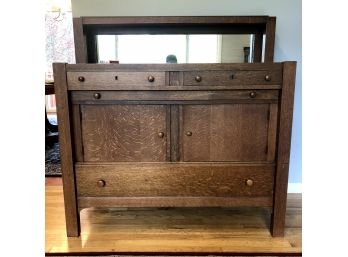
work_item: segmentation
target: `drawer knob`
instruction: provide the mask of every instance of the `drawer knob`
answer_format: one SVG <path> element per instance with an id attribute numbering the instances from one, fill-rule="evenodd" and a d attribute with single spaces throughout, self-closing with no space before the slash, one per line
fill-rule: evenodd
<path id="1" fill-rule="evenodd" d="M 163 138 L 164 137 L 164 133 L 163 132 L 159 132 L 158 135 L 159 138 Z"/>
<path id="2" fill-rule="evenodd" d="M 154 76 L 150 75 L 149 77 L 148 75 L 148 81 L 150 82 L 154 82 L 155 79 Z"/>
<path id="3" fill-rule="evenodd" d="M 251 187 L 253 184 L 254 183 L 253 180 L 249 179 L 247 179 L 245 183 L 246 183 L 247 186 Z"/>
<path id="4" fill-rule="evenodd" d="M 256 96 L 256 92 L 252 92 L 248 95 L 250 95 L 250 98 L 255 98 Z"/>
<path id="5" fill-rule="evenodd" d="M 84 82 L 85 80 L 86 79 L 82 76 L 79 76 L 78 79 L 79 82 Z"/>
<path id="6" fill-rule="evenodd" d="M 266 81 L 271 81 L 271 76 L 270 75 L 266 75 L 265 78 Z"/>
<path id="7" fill-rule="evenodd" d="M 94 93 L 93 97 L 96 99 L 100 99 L 101 98 L 101 94 L 99 93 Z"/>
<path id="8" fill-rule="evenodd" d="M 98 187 L 105 187 L 106 183 L 104 180 L 99 180 L 97 183 Z"/>
<path id="9" fill-rule="evenodd" d="M 200 76 L 196 76 L 195 78 L 196 82 L 201 82 L 202 81 L 202 77 Z"/>
<path id="10" fill-rule="evenodd" d="M 188 131 L 184 134 L 186 134 L 186 136 L 192 136 L 192 132 L 190 131 Z"/>

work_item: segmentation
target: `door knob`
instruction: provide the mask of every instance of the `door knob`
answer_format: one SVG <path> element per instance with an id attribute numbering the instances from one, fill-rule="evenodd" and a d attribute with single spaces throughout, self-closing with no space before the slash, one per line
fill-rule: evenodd
<path id="1" fill-rule="evenodd" d="M 271 76 L 270 75 L 266 75 L 265 78 L 266 81 L 271 81 Z"/>
<path id="2" fill-rule="evenodd" d="M 253 184 L 254 183 L 253 180 L 249 179 L 247 179 L 245 183 L 246 183 L 247 186 L 251 187 Z"/>
<path id="3" fill-rule="evenodd" d="M 93 97 L 96 99 L 100 99 L 101 98 L 101 94 L 99 93 L 94 93 Z"/>
<path id="4" fill-rule="evenodd" d="M 154 76 L 150 75 L 149 77 L 148 75 L 148 81 L 150 82 L 154 82 L 155 79 Z"/>
<path id="5" fill-rule="evenodd" d="M 98 187 L 105 187 L 106 183 L 104 180 L 99 180 L 97 183 Z"/>
<path id="6" fill-rule="evenodd" d="M 186 134 L 186 136 L 192 136 L 192 132 L 190 131 L 188 131 L 184 134 Z"/>
<path id="7" fill-rule="evenodd" d="M 195 78 L 196 82 L 201 82 L 202 78 L 201 76 L 196 76 Z"/>
<path id="8" fill-rule="evenodd" d="M 248 95 L 252 98 L 255 98 L 256 96 L 256 92 L 252 92 Z"/>
<path id="9" fill-rule="evenodd" d="M 164 133 L 163 132 L 159 132 L 158 135 L 158 137 L 163 138 L 164 137 Z"/>

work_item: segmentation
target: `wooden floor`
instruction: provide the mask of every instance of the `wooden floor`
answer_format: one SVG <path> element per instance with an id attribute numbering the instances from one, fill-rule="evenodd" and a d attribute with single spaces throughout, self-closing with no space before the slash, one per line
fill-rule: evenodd
<path id="1" fill-rule="evenodd" d="M 286 224 L 286 236 L 282 238 L 272 238 L 269 231 L 270 211 L 263 208 L 175 208 L 165 209 L 135 208 L 129 209 L 123 208 L 101 209 L 90 208 L 81 211 L 82 232 L 79 238 L 66 238 L 62 185 L 60 178 L 48 178 L 46 182 L 46 255 L 71 253 L 146 254 L 190 254 L 194 255 L 211 254 L 221 255 L 234 254 L 301 255 L 301 211 L 301 194 L 289 194 Z"/>

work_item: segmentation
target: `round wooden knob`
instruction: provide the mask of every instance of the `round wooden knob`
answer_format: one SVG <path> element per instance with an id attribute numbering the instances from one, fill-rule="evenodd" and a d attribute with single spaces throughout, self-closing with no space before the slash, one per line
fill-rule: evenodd
<path id="1" fill-rule="evenodd" d="M 252 92 L 249 94 L 251 98 L 255 98 L 256 96 L 256 92 Z"/>
<path id="2" fill-rule="evenodd" d="M 271 76 L 270 75 L 266 75 L 265 78 L 266 81 L 271 81 Z"/>
<path id="3" fill-rule="evenodd" d="M 201 82 L 202 78 L 201 76 L 196 76 L 195 78 L 196 82 Z"/>
<path id="4" fill-rule="evenodd" d="M 254 183 L 253 180 L 249 179 L 247 179 L 245 183 L 246 183 L 247 186 L 251 187 L 253 184 Z"/>
<path id="5" fill-rule="evenodd" d="M 96 99 L 100 99 L 101 98 L 101 94 L 99 93 L 94 93 L 93 97 Z"/>
<path id="6" fill-rule="evenodd" d="M 150 82 L 154 82 L 155 79 L 154 76 L 150 75 L 149 77 L 148 75 L 148 81 Z"/>
<path id="7" fill-rule="evenodd" d="M 163 132 L 159 132 L 158 135 L 158 137 L 163 138 L 164 137 L 164 133 Z"/>
<path id="8" fill-rule="evenodd" d="M 104 180 L 99 180 L 97 183 L 98 187 L 105 187 L 106 183 Z"/>
<path id="9" fill-rule="evenodd" d="M 192 136 L 192 132 L 190 131 L 188 131 L 184 134 L 186 134 L 186 136 Z"/>
<path id="10" fill-rule="evenodd" d="M 85 78 L 83 76 L 79 76 L 78 79 L 78 81 L 83 82 L 85 81 Z"/>

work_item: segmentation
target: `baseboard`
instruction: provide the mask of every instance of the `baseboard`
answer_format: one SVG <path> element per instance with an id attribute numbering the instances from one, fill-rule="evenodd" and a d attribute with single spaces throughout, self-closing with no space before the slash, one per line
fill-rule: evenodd
<path id="1" fill-rule="evenodd" d="M 288 186 L 288 193 L 302 193 L 302 183 L 289 183 Z"/>

